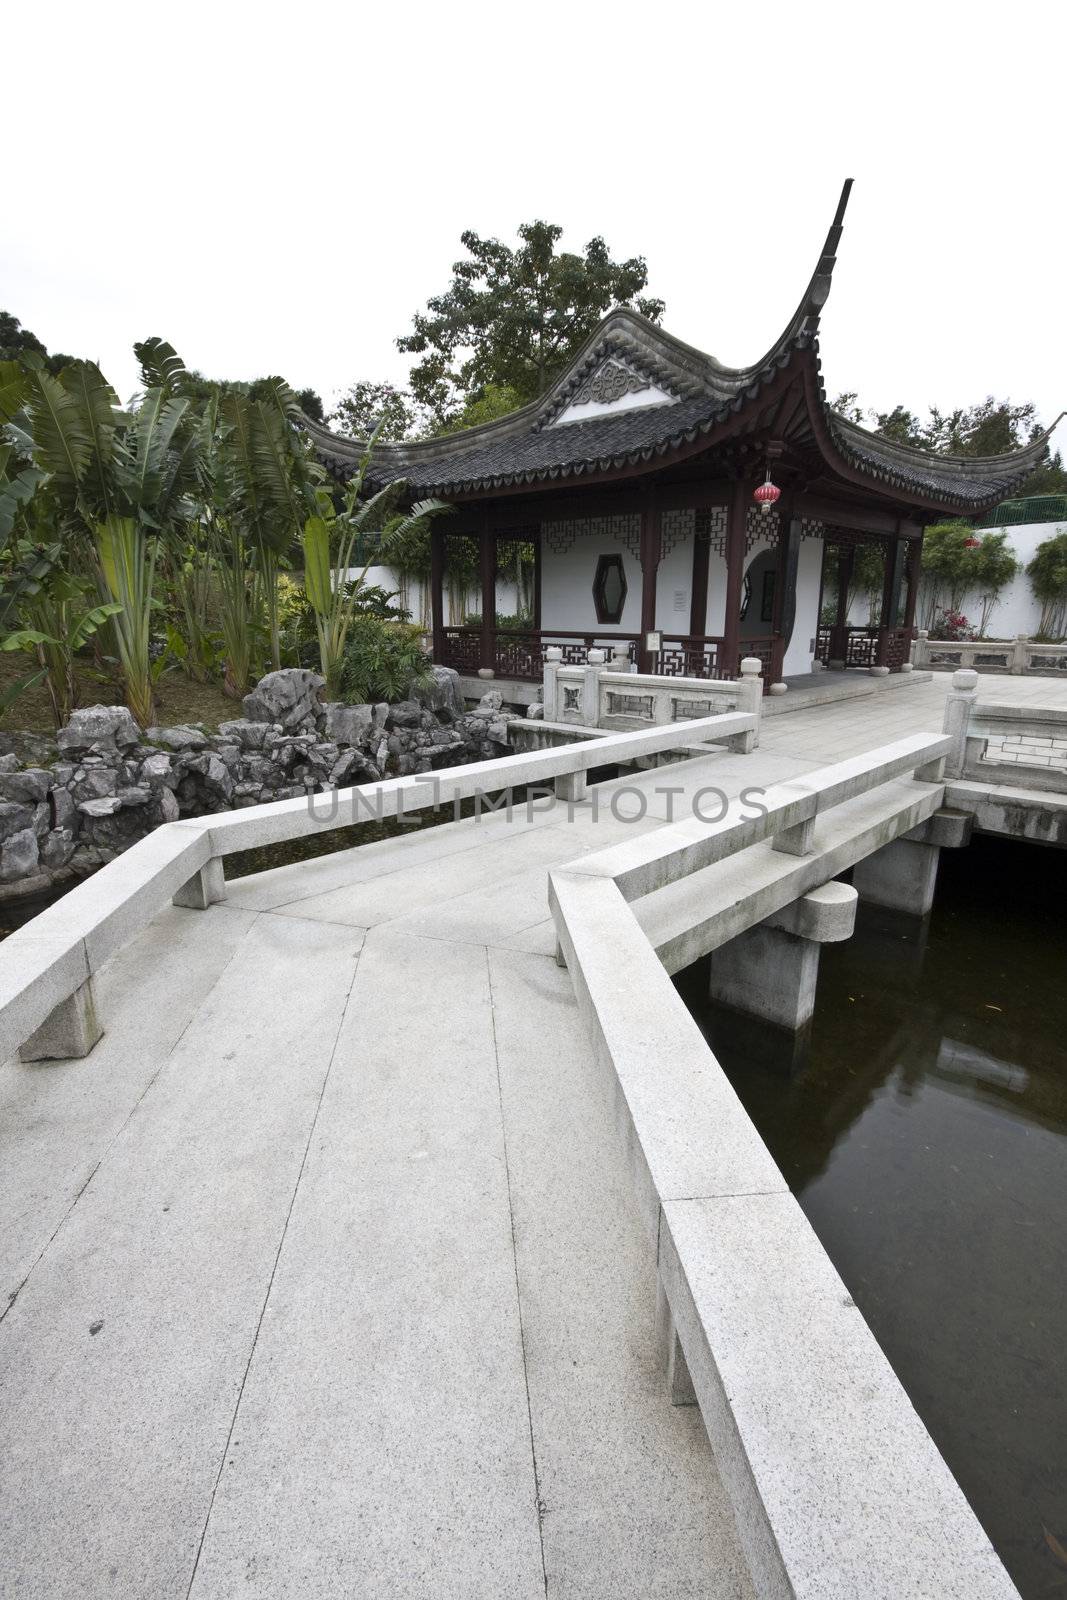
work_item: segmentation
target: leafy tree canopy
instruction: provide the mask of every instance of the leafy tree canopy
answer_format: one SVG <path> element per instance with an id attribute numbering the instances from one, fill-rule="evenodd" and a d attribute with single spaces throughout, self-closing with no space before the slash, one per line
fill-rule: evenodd
<path id="1" fill-rule="evenodd" d="M 415 314 L 413 332 L 397 340 L 398 350 L 418 356 L 410 377 L 412 395 L 427 410 L 438 429 L 455 422 L 467 402 L 483 399 L 490 388 L 511 390 L 522 404 L 539 396 L 613 305 L 630 305 L 655 322 L 663 315 L 664 302 L 641 295 L 647 283 L 647 265 L 643 256 L 615 262 L 601 237 L 589 241 L 583 254 L 556 251 L 563 228 L 540 220 L 519 226 L 517 248 L 469 230 L 460 235 L 468 256 L 454 264 L 452 282 L 445 292 L 428 300 L 426 311 Z"/>
<path id="2" fill-rule="evenodd" d="M 869 426 L 877 434 L 899 443 L 943 454 L 971 457 L 1009 453 L 1024 446 L 1042 431 L 1033 402 L 1017 404 L 990 396 L 974 405 L 945 412 L 931 406 L 925 421 L 901 404 L 884 413 L 863 408 L 855 392 L 845 392 L 833 404 L 833 409 L 857 424 Z M 1052 452 L 1046 447 L 1042 461 L 1015 492 L 1020 497 L 1044 494 L 1067 493 L 1067 474 L 1060 451 Z"/>
<path id="3" fill-rule="evenodd" d="M 50 354 L 46 347 L 36 335 L 21 325 L 20 320 L 7 311 L 0 311 L 0 360 L 18 360 L 31 353 L 40 357 L 46 369 L 54 375 L 64 366 L 70 363 L 73 358 L 62 353 Z"/>
<path id="4" fill-rule="evenodd" d="M 407 390 L 395 388 L 392 384 L 364 379 L 354 383 L 337 402 L 327 421 L 342 435 L 359 440 L 367 440 L 378 429 L 378 440 L 390 442 L 408 438 L 425 429 L 425 414 Z"/>

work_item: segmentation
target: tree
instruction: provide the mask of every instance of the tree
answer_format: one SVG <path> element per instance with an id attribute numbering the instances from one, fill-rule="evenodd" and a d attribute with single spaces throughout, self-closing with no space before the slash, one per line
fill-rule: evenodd
<path id="1" fill-rule="evenodd" d="M 969 550 L 968 575 L 968 587 L 978 593 L 981 609 L 978 637 L 985 638 L 990 618 L 1004 586 L 1016 576 L 1019 568 L 1019 561 L 1007 544 L 1007 534 L 1002 530 L 990 530 L 982 535 L 978 548 Z"/>
<path id="2" fill-rule="evenodd" d="M 1042 609 L 1038 633 L 1039 638 L 1046 640 L 1062 636 L 1067 605 L 1067 529 L 1061 528 L 1051 537 L 1040 544 L 1026 569 L 1034 595 L 1041 603 Z"/>
<path id="3" fill-rule="evenodd" d="M 1034 403 L 1016 404 L 989 396 L 977 404 L 944 413 L 930 406 L 926 422 L 901 404 L 885 412 L 864 409 L 854 391 L 839 395 L 832 408 L 848 420 L 861 425 L 866 417 L 876 434 L 902 444 L 936 453 L 972 457 L 1011 453 L 1023 447 L 1042 431 Z M 1052 452 L 1046 446 L 1039 464 L 1015 491 L 1019 497 L 1047 494 L 1067 493 L 1067 474 L 1060 451 Z"/>
<path id="4" fill-rule="evenodd" d="M 924 537 L 922 555 L 923 609 L 923 627 L 932 628 L 944 594 L 948 594 L 948 609 L 957 613 L 968 585 L 969 573 L 967 539 L 974 537 L 970 525 L 960 519 L 928 526 Z"/>
<path id="5" fill-rule="evenodd" d="M 602 237 L 591 239 L 583 255 L 555 250 L 563 230 L 557 225 L 536 221 L 518 227 L 518 248 L 468 230 L 460 238 L 469 255 L 454 264 L 450 288 L 429 300 L 426 312 L 415 314 L 413 332 L 397 340 L 398 350 L 419 356 L 410 374 L 411 392 L 439 427 L 453 420 L 468 400 L 481 398 L 489 385 L 513 390 L 522 403 L 536 398 L 549 385 L 613 305 L 632 305 L 653 322 L 661 319 L 664 302 L 640 295 L 647 282 L 647 264 L 642 256 L 615 263 Z"/>
<path id="6" fill-rule="evenodd" d="M 63 354 L 50 355 L 45 346 L 31 331 L 23 327 L 18 319 L 6 311 L 0 311 L 0 361 L 16 361 L 28 354 L 35 354 L 51 374 L 57 374 L 63 367 L 71 362 L 73 358 Z"/>
<path id="7" fill-rule="evenodd" d="M 354 383 L 338 401 L 327 421 L 342 435 L 361 441 L 368 440 L 374 433 L 381 442 L 393 442 L 411 437 L 425 427 L 425 415 L 408 390 L 396 388 L 388 383 L 364 379 Z"/>

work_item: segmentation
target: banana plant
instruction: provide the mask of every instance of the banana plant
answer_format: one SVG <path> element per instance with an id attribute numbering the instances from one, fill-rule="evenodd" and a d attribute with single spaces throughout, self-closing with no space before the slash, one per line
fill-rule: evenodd
<path id="1" fill-rule="evenodd" d="M 93 362 L 71 362 L 55 378 L 39 364 L 28 364 L 26 405 L 35 466 L 48 474 L 49 490 L 59 509 L 61 528 L 71 546 L 71 564 L 94 572 L 106 605 L 120 608 L 108 612 L 109 625 L 123 672 L 127 705 L 143 726 L 152 719 L 153 681 L 150 645 L 154 601 L 153 584 L 160 544 L 197 514 L 192 499 L 200 440 L 192 397 L 179 391 L 185 369 L 169 346 L 155 339 L 138 348 L 148 386 L 130 411 L 121 410 L 113 390 Z"/>
<path id="2" fill-rule="evenodd" d="M 426 500 L 415 503 L 407 514 L 397 517 L 391 513 L 407 486 L 399 479 L 364 501 L 362 495 L 379 425 L 358 468 L 346 487 L 343 511 L 335 516 L 329 495 L 320 492 L 318 510 L 305 521 L 302 538 L 305 590 L 316 620 L 321 669 L 330 696 L 339 693 L 345 649 L 370 564 L 375 560 L 388 562 L 393 551 L 402 552 L 433 517 L 452 511 L 452 507 L 442 501 Z M 366 535 L 373 531 L 380 533 L 373 552 L 366 550 Z M 363 557 L 362 569 L 353 579 L 353 558 Z"/>
<path id="3" fill-rule="evenodd" d="M 9 687 L 0 699 L 0 716 L 23 694 L 43 681 L 47 686 L 56 727 L 64 726 L 77 702 L 74 662 L 78 653 L 122 608 L 117 602 L 100 605 L 91 604 L 93 584 L 63 569 L 63 545 L 35 546 L 22 542 L 16 553 L 16 561 L 8 573 L 0 606 L 5 617 L 15 611 L 24 625 L 5 633 L 0 641 L 0 651 L 32 653 L 38 663 L 35 670 Z"/>

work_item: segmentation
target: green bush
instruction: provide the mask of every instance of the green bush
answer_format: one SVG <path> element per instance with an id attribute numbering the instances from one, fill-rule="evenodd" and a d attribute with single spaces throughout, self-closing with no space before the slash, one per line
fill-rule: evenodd
<path id="1" fill-rule="evenodd" d="M 430 681 L 430 660 L 422 646 L 423 631 L 414 625 L 388 621 L 370 612 L 361 612 L 354 615 L 342 659 L 339 680 L 341 696 L 348 703 L 394 702 L 406 698 L 412 690 Z"/>

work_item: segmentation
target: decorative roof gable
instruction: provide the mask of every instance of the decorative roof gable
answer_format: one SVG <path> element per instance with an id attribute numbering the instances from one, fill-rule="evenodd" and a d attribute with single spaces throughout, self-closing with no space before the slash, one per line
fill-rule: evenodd
<path id="1" fill-rule="evenodd" d="M 581 382 L 566 405 L 548 424 L 553 427 L 587 420 L 619 411 L 651 406 L 677 404 L 677 396 L 668 393 L 631 362 L 607 356 Z"/>

